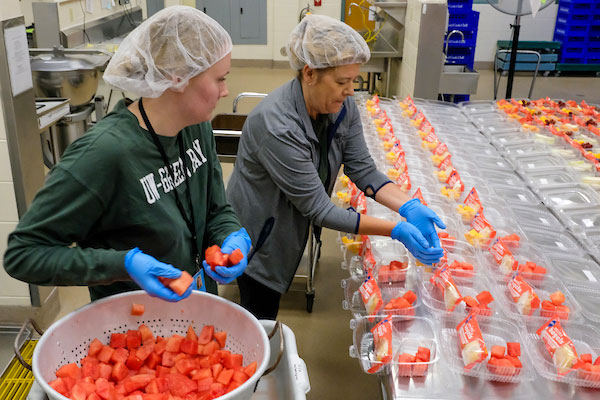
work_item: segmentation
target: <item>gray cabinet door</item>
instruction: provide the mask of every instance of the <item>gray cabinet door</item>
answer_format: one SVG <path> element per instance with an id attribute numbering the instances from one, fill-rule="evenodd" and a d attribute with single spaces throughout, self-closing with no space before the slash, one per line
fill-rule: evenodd
<path id="1" fill-rule="evenodd" d="M 196 0 L 196 7 L 210 16 L 218 22 L 228 31 L 231 36 L 233 44 L 267 44 L 267 31 L 266 0 Z"/>
<path id="2" fill-rule="evenodd" d="M 196 8 L 199 9 L 217 21 L 222 26 L 231 34 L 231 5 L 229 0 L 196 0 Z"/>
<path id="3" fill-rule="evenodd" d="M 266 0 L 231 0 L 232 36 L 235 44 L 267 44 L 266 29 L 267 18 L 266 13 Z"/>

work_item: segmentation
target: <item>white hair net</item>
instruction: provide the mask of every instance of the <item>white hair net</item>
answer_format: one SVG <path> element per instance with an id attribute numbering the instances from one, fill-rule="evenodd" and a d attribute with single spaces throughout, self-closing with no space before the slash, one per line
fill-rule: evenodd
<path id="1" fill-rule="evenodd" d="M 314 69 L 325 68 L 358 63 L 366 63 L 370 58 L 370 52 L 366 42 L 360 34 L 343 22 L 327 16 L 313 14 L 305 17 L 294 29 L 291 33 L 288 41 L 287 50 L 291 67 L 296 70 L 301 70 L 305 64 Z"/>
<path id="2" fill-rule="evenodd" d="M 187 85 L 189 80 L 212 66 L 232 51 L 232 43 L 229 34 L 213 19 L 199 10 L 185 6 L 173 6 L 164 9 L 153 15 L 132 31 L 123 41 L 109 63 L 103 77 L 108 84 L 143 97 L 159 97 L 166 89 L 182 89 Z"/>

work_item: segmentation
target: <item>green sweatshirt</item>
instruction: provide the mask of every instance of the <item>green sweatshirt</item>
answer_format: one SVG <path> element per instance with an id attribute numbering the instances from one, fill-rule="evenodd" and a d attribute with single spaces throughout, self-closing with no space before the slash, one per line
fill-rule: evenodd
<path id="1" fill-rule="evenodd" d="M 139 289 L 129 276 L 124 266 L 124 257 L 129 250 L 135 247 L 163 262 L 168 263 L 191 274 L 195 273 L 192 251 L 192 236 L 176 204 L 173 190 L 177 190 L 189 216 L 189 204 L 185 193 L 186 183 L 176 137 L 158 136 L 175 171 L 174 182 L 168 178 L 167 170 L 149 132 L 141 128 L 136 117 L 128 111 L 124 101 L 120 101 L 114 110 L 66 150 L 61 161 L 51 171 L 43 188 L 39 191 L 14 232 L 10 234 L 4 260 L 5 270 L 15 278 L 35 285 L 89 285 L 92 300 L 120 292 Z M 220 165 L 216 155 L 214 136 L 209 122 L 185 128 L 181 132 L 188 165 L 187 182 L 190 187 L 199 248 L 203 259 L 203 249 L 213 244 L 220 244 L 231 233 L 242 227 L 226 199 Z"/>

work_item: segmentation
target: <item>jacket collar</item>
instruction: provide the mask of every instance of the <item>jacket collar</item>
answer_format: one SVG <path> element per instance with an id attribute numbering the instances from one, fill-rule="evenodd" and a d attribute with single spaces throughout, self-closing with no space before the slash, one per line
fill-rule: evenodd
<path id="1" fill-rule="evenodd" d="M 318 139 L 314 131 L 312 123 L 306 107 L 306 103 L 304 97 L 301 84 L 298 78 L 294 78 L 291 85 L 292 95 L 295 107 L 304 126 L 306 134 L 309 139 L 318 143 Z M 328 114 L 329 123 L 333 124 L 337 118 L 340 112 L 333 114 Z"/>

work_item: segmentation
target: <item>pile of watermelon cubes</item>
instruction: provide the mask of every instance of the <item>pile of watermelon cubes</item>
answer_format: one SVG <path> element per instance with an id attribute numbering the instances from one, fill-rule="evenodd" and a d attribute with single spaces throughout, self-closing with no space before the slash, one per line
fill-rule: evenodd
<path id="1" fill-rule="evenodd" d="M 208 400 L 217 398 L 239 387 L 255 373 L 257 366 L 256 361 L 243 366 L 243 356 L 224 349 L 228 335 L 225 331 L 217 332 L 212 325 L 205 325 L 198 336 L 191 325 L 185 337 L 175 334 L 168 338 L 156 337 L 148 327 L 142 324 L 139 329 L 111 335 L 110 343 L 106 345 L 96 338 L 90 343 L 88 355 L 82 359 L 80 365 L 72 363 L 61 366 L 56 372 L 56 379 L 48 384 L 59 393 L 73 400 Z"/>

